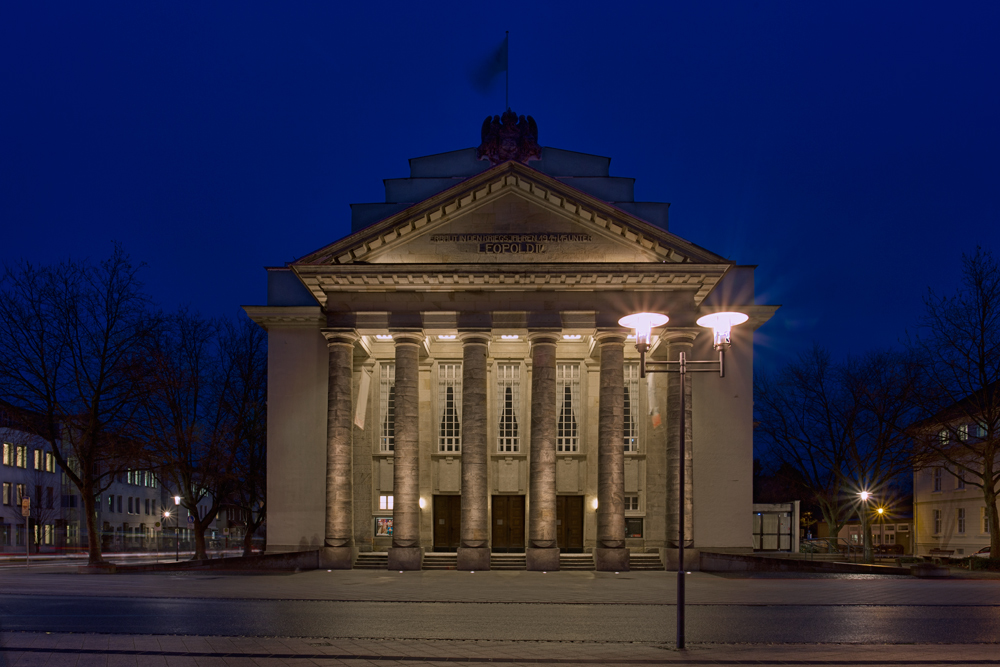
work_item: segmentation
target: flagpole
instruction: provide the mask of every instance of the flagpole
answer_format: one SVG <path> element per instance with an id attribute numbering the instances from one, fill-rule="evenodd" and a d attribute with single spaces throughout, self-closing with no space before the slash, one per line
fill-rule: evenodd
<path id="1" fill-rule="evenodd" d="M 506 108 L 510 109 L 509 100 L 509 31 L 505 31 L 506 37 L 505 36 L 506 45 L 505 54 L 506 58 L 505 77 L 505 104 Z"/>

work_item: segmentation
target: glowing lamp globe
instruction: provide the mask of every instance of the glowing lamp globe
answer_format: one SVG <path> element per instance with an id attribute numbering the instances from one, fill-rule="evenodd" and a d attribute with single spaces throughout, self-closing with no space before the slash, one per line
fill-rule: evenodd
<path id="1" fill-rule="evenodd" d="M 735 326 L 746 322 L 749 318 L 747 314 L 736 312 L 719 312 L 703 316 L 697 320 L 697 324 L 704 327 L 713 329 L 714 339 L 714 346 L 717 350 L 723 347 L 728 347 L 731 343 L 731 328 Z"/>
<path id="2" fill-rule="evenodd" d="M 867 491 L 863 491 L 859 493 L 860 498 L 863 502 L 867 502 L 871 494 Z"/>
<path id="3" fill-rule="evenodd" d="M 629 315 L 621 318 L 618 323 L 623 327 L 634 329 L 636 333 L 636 346 L 648 345 L 651 335 L 651 329 L 666 324 L 669 320 L 668 316 L 657 313 L 648 313 L 644 312 Z"/>

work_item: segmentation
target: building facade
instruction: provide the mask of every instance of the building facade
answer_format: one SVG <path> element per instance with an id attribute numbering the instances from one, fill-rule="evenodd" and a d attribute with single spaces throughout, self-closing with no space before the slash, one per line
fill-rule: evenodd
<path id="1" fill-rule="evenodd" d="M 923 556 L 935 555 L 941 551 L 950 552 L 955 557 L 968 556 L 989 545 L 991 527 L 982 489 L 965 481 L 963 474 L 942 461 L 939 465 L 934 465 L 915 470 L 913 479 L 914 499 L 914 521 L 916 534 L 914 555 Z"/>
<path id="2" fill-rule="evenodd" d="M 386 202 L 352 205 L 352 234 L 285 266 L 268 269 L 268 304 L 245 309 L 269 334 L 268 459 L 268 552 L 321 549 L 326 567 L 350 567 L 358 551 L 388 551 L 389 569 L 416 569 L 425 550 L 457 552 L 459 569 L 488 569 L 490 552 L 525 551 L 528 569 L 557 569 L 559 552 L 592 552 L 599 569 L 627 569 L 629 550 L 669 552 L 678 542 L 678 466 L 685 466 L 685 542 L 696 549 L 752 551 L 752 334 L 776 309 L 754 301 L 753 267 L 740 266 L 668 232 L 667 204 L 633 201 L 634 180 L 609 176 L 610 159 L 536 145 L 534 121 L 508 113 L 484 124 L 482 146 L 410 160 L 410 177 L 385 180 Z M 724 377 L 711 373 L 689 375 L 684 388 L 688 419 L 685 458 L 680 461 L 680 385 L 677 374 L 641 374 L 630 331 L 617 324 L 622 316 L 639 311 L 665 312 L 671 321 L 655 332 L 649 360 L 716 359 L 711 332 L 695 325 L 699 315 L 736 309 L 750 315 L 750 322 L 734 329 Z"/>

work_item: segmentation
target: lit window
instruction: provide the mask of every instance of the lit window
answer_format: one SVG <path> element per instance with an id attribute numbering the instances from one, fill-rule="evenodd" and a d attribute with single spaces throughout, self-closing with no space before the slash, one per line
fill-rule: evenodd
<path id="1" fill-rule="evenodd" d="M 2 505 L 11 505 L 11 484 L 7 482 L 2 482 Z"/>
<path id="2" fill-rule="evenodd" d="M 34 454 L 33 469 L 36 470 L 43 470 L 43 451 L 39 449 L 35 449 L 33 453 Z"/>
<path id="3" fill-rule="evenodd" d="M 394 496 L 391 494 L 380 494 L 379 499 L 379 510 L 386 511 L 393 510 L 393 502 Z"/>
<path id="4" fill-rule="evenodd" d="M 557 452 L 576 452 L 579 448 L 579 428 L 576 416 L 579 410 L 579 378 L 580 368 L 578 364 L 557 364 L 556 371 L 557 427 Z"/>
<path id="5" fill-rule="evenodd" d="M 963 442 L 968 440 L 969 434 L 969 424 L 963 424 L 958 427 L 958 439 Z"/>
<path id="6" fill-rule="evenodd" d="M 16 466 L 22 468 L 27 468 L 28 448 L 25 446 L 16 446 Z"/>
<path id="7" fill-rule="evenodd" d="M 519 412 L 519 364 L 497 364 L 497 384 L 498 424 L 498 452 L 519 452 L 519 443 L 518 416 Z"/>
<path id="8" fill-rule="evenodd" d="M 6 442 L 2 444 L 2 465 L 13 466 L 13 445 Z"/>
<path id="9" fill-rule="evenodd" d="M 380 398 L 381 426 L 380 451 L 385 452 L 394 451 L 395 379 L 395 363 L 383 363 L 380 367 Z"/>
<path id="10" fill-rule="evenodd" d="M 625 364 L 624 369 L 623 444 L 625 452 L 636 452 L 638 448 L 638 422 L 636 418 L 639 406 L 638 400 L 639 392 L 639 371 L 638 364 Z"/>
<path id="11" fill-rule="evenodd" d="M 439 368 L 439 411 L 440 415 L 439 442 L 439 452 L 461 452 L 461 419 L 462 365 L 457 363 L 440 363 Z"/>

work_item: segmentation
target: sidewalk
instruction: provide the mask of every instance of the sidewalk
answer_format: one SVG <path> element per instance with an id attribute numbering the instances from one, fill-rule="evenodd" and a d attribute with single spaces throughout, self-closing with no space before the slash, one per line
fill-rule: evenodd
<path id="1" fill-rule="evenodd" d="M 481 665 L 485 663 L 581 665 L 866 665 L 1000 665 L 998 645 L 883 645 L 811 644 L 782 645 L 692 645 L 680 652 L 669 645 L 574 642 L 424 641 L 318 640 L 314 639 L 147 636 L 13 634 L 1 634 L 0 667 L 24 667 L 36 665 L 141 666 L 242 666 L 273 667 L 289 665 Z"/>

